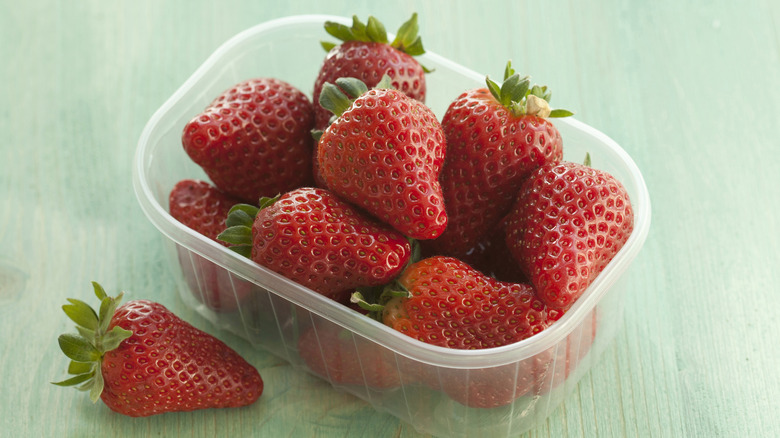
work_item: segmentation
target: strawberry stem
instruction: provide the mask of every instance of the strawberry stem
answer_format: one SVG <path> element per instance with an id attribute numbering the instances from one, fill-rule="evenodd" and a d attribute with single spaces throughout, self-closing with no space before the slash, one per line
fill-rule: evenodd
<path id="1" fill-rule="evenodd" d="M 380 80 L 374 88 L 375 89 L 395 89 L 395 88 L 392 83 L 392 80 L 389 75 L 385 74 L 384 74 Z"/>
<path id="2" fill-rule="evenodd" d="M 361 308 L 370 312 L 371 313 L 381 313 L 384 307 L 385 306 L 377 303 L 370 303 L 364 298 L 363 294 L 359 291 L 355 291 L 350 297 L 350 302 L 357 304 Z"/>

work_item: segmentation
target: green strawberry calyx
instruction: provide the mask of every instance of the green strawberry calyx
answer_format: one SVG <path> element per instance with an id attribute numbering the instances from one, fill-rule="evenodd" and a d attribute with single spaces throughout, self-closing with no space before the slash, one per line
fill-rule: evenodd
<path id="1" fill-rule="evenodd" d="M 551 93 L 546 86 L 531 85 L 529 76 L 521 76 L 515 72 L 511 65 L 511 61 L 508 61 L 505 69 L 503 81 L 500 85 L 486 76 L 486 83 L 488 89 L 495 99 L 511 112 L 516 117 L 523 115 L 532 115 L 544 118 L 559 118 L 571 116 L 573 112 L 563 109 L 551 109 L 549 105 Z"/>
<path id="2" fill-rule="evenodd" d="M 587 167 L 591 167 L 592 163 L 592 160 L 589 152 L 586 152 L 586 153 L 585 157 L 583 161 L 583 165 Z"/>
<path id="3" fill-rule="evenodd" d="M 380 322 L 383 322 L 385 310 L 390 307 L 401 298 L 407 298 L 411 296 L 409 290 L 403 285 L 395 279 L 384 285 L 372 287 L 359 287 L 350 297 L 350 302 L 356 305 L 367 312 L 367 316 Z M 399 276 L 407 269 L 422 258 L 422 252 L 421 247 L 418 241 L 408 237 L 412 253 L 409 260 Z"/>
<path id="4" fill-rule="evenodd" d="M 256 216 L 259 211 L 272 205 L 280 198 L 280 194 L 274 197 L 261 197 L 257 206 L 248 204 L 236 204 L 229 210 L 226 222 L 226 229 L 216 237 L 219 240 L 231 244 L 229 249 L 245 257 L 251 258 L 252 238 L 252 226 Z"/>
<path id="5" fill-rule="evenodd" d="M 62 305 L 63 310 L 70 319 L 76 323 L 77 334 L 63 334 L 59 336 L 58 341 L 60 347 L 63 352 L 71 361 L 68 367 L 68 372 L 72 377 L 62 381 L 52 383 L 59 386 L 70 387 L 89 392 L 91 401 L 96 402 L 102 393 L 104 386 L 104 382 L 101 370 L 104 354 L 115 349 L 126 339 L 132 336 L 132 332 L 117 326 L 108 331 L 108 327 L 116 309 L 123 296 L 122 291 L 115 297 L 108 296 L 102 286 L 96 282 L 92 282 L 95 294 L 101 302 L 99 312 L 95 312 L 93 308 L 86 303 L 76 299 L 67 299 L 70 304 Z"/>
<path id="6" fill-rule="evenodd" d="M 397 32 L 394 40 L 390 42 L 384 25 L 373 16 L 369 16 L 366 24 L 361 21 L 353 14 L 351 27 L 332 21 L 326 21 L 324 27 L 327 33 L 343 42 L 352 41 L 372 42 L 384 44 L 389 44 L 394 48 L 407 54 L 413 56 L 425 54 L 421 38 L 418 34 L 419 30 L 417 19 L 417 13 L 413 13 L 410 19 L 401 25 Z M 322 41 L 321 45 L 327 52 L 339 44 L 336 43 Z"/>
<path id="7" fill-rule="evenodd" d="M 333 114 L 328 123 L 329 126 L 348 109 L 350 108 L 355 99 L 368 91 L 367 85 L 362 81 L 356 78 L 346 77 L 335 79 L 335 83 L 325 82 L 320 93 L 318 101 L 322 107 Z M 388 75 L 384 75 L 375 88 L 393 88 Z M 324 131 L 317 129 L 313 129 L 311 134 L 315 141 L 318 142 Z"/>
<path id="8" fill-rule="evenodd" d="M 367 312 L 367 317 L 383 323 L 385 310 L 390 307 L 400 299 L 407 298 L 411 296 L 410 292 L 403 285 L 396 281 L 394 281 L 383 286 L 358 288 L 350 297 L 350 302 L 356 305 Z"/>
<path id="9" fill-rule="evenodd" d="M 347 77 L 335 79 L 334 83 L 324 82 L 319 98 L 319 103 L 322 107 L 331 112 L 337 117 L 340 117 L 346 110 L 350 108 L 355 100 L 369 90 L 366 84 L 357 78 Z M 373 89 L 394 89 L 391 78 L 385 74 Z"/>

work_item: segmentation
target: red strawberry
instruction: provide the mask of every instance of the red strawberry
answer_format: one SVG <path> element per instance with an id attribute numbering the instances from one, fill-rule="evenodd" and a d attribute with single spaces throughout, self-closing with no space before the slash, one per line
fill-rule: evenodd
<path id="1" fill-rule="evenodd" d="M 431 239 L 439 236 L 447 225 L 447 216 L 438 179 L 445 154 L 445 142 L 441 127 L 434 114 L 428 107 L 396 90 L 383 88 L 369 90 L 361 81 L 342 77 L 335 85 L 327 84 L 319 101 L 339 116 L 320 137 L 318 145 L 318 160 L 322 178 L 330 189 L 352 203 L 359 206 L 407 236 L 416 239 Z M 358 97 L 352 102 L 339 88 L 346 90 L 349 95 Z"/>
<path id="2" fill-rule="evenodd" d="M 219 238 L 238 245 L 230 248 L 298 283 L 335 300 L 343 302 L 356 287 L 383 285 L 398 275 L 411 257 L 411 245 L 405 237 L 388 227 L 375 221 L 327 190 L 312 188 L 302 188 L 284 194 L 277 200 L 264 200 L 259 210 L 250 206 L 235 207 L 228 220 L 230 227 Z"/>
<path id="3" fill-rule="evenodd" d="M 370 87 L 375 86 L 385 74 L 391 78 L 393 87 L 401 91 L 414 99 L 424 102 L 426 93 L 425 69 L 412 57 L 425 53 L 418 32 L 417 16 L 415 12 L 411 18 L 400 27 L 394 41 L 389 42 L 384 26 L 373 16 L 369 16 L 367 24 L 363 23 L 354 15 L 352 27 L 329 21 L 325 23 L 325 31 L 342 41 L 341 45 L 323 42 L 323 46 L 328 52 L 315 81 L 313 95 L 317 102 L 325 82 L 334 83 L 336 79 L 343 77 L 352 77 L 360 80 Z M 333 113 L 315 105 L 316 129 L 324 130 Z"/>
<path id="4" fill-rule="evenodd" d="M 483 274 L 459 260 L 448 257 L 436 256 L 419 261 L 409 266 L 396 281 L 409 295 L 392 298 L 385 306 L 383 314 L 384 323 L 403 333 L 429 344 L 458 349 L 478 349 L 495 347 L 520 341 L 544 330 L 550 322 L 546 306 L 536 298 L 530 285 L 501 282 Z"/>
<path id="5" fill-rule="evenodd" d="M 463 92 L 449 107 L 441 121 L 447 143 L 447 157 L 440 177 L 448 218 L 448 226 L 442 235 L 430 244 L 436 253 L 461 258 L 483 238 L 488 231 L 493 229 L 508 212 L 523 180 L 535 169 L 549 162 L 556 162 L 562 160 L 562 142 L 560 134 L 547 117 L 564 117 L 572 114 L 565 110 L 550 110 L 548 103 L 550 95 L 546 87 L 530 86 L 530 78 L 518 76 L 508 62 L 503 84 L 499 85 L 487 78 L 487 87 Z"/>
<path id="6" fill-rule="evenodd" d="M 169 196 L 169 213 L 180 222 L 208 238 L 222 244 L 226 244 L 216 239 L 218 235 L 226 229 L 226 221 L 230 208 L 240 201 L 225 194 L 215 187 L 206 182 L 187 179 L 176 184 Z M 231 274 L 212 262 L 182 247 L 177 246 L 179 260 L 185 280 L 194 296 L 212 310 L 220 312 L 228 312 L 235 311 L 240 303 L 245 302 L 252 289 L 252 284 Z"/>
<path id="7" fill-rule="evenodd" d="M 555 346 L 520 361 L 489 368 L 468 369 L 446 368 L 441 369 L 436 378 L 425 380 L 428 385 L 445 393 L 451 398 L 466 406 L 477 408 L 492 408 L 507 405 L 522 396 L 535 397 L 546 393 L 564 383 L 568 377 L 575 372 L 580 361 L 589 351 L 596 332 L 596 315 L 595 310 L 585 318 L 581 325 Z M 563 313 L 551 309 L 548 318 L 552 322 L 560 318 Z"/>
<path id="8" fill-rule="evenodd" d="M 256 401 L 263 391 L 263 382 L 257 370 L 221 341 L 181 320 L 162 305 L 145 300 L 131 301 L 117 308 L 122 296 L 108 297 L 102 287 L 93 282 L 95 293 L 101 301 L 99 314 L 83 301 L 69 299 L 63 310 L 77 325 L 79 335 L 63 334 L 58 339 L 62 350 L 71 360 L 68 372 L 74 376 L 56 384 L 62 386 L 80 385 L 79 389 L 88 390 L 94 403 L 100 397 L 110 409 L 122 414 L 135 417 L 149 416 L 161 413 L 211 408 L 236 407 L 248 405 Z"/>
<path id="9" fill-rule="evenodd" d="M 423 342 L 447 348 L 470 349 L 491 348 L 518 342 L 540 332 L 560 316 L 560 312 L 548 312 L 543 303 L 537 299 L 529 285 L 500 282 L 477 271 L 461 261 L 450 257 L 434 256 L 410 265 L 396 281 L 403 292 L 392 291 L 381 296 L 376 307 L 364 301 L 362 295 L 354 294 L 352 299 L 374 312 L 381 309 L 382 321 L 397 330 Z M 536 357 L 518 364 L 514 363 L 507 366 L 473 370 L 442 368 L 434 376 L 422 370 L 416 377 L 431 388 L 443 391 L 453 399 L 467 406 L 486 408 L 504 405 L 525 394 L 536 386 L 537 379 L 534 373 L 537 366 Z M 383 303 L 389 294 L 397 295 Z"/>
<path id="10" fill-rule="evenodd" d="M 550 348 L 524 360 L 490 368 L 468 369 L 442 369 L 436 379 L 426 381 L 429 385 L 444 392 L 451 398 L 466 406 L 477 408 L 492 408 L 507 405 L 522 396 L 537 396 L 547 393 L 565 382 L 568 377 L 574 373 L 583 357 L 589 352 L 596 330 L 595 316 L 592 312 L 586 319 L 581 326 L 554 347 Z M 563 314 L 558 313 L 556 319 Z"/>
<path id="11" fill-rule="evenodd" d="M 628 194 L 622 184 L 609 173 L 582 164 L 563 162 L 558 164 L 548 164 L 536 170 L 522 186 L 507 225 L 507 244 L 524 272 L 528 275 L 538 295 L 548 306 L 563 309 L 571 306 L 622 247 L 633 230 L 633 212 Z"/>
<path id="12" fill-rule="evenodd" d="M 225 223 L 230 207 L 241 202 L 237 199 L 229 196 L 207 182 L 189 179 L 185 179 L 178 182 L 171 191 L 169 197 L 169 208 L 171 216 L 188 227 L 216 242 L 224 244 L 215 238 L 226 229 Z"/>
<path id="13" fill-rule="evenodd" d="M 401 384 L 399 370 L 392 352 L 374 343 L 360 339 L 347 330 L 333 324 L 328 323 L 309 328 L 301 336 L 298 341 L 298 348 L 301 358 L 311 371 L 335 384 L 348 385 L 359 385 L 377 389 L 393 388 Z"/>
<path id="14" fill-rule="evenodd" d="M 288 83 L 273 78 L 258 78 L 241 82 L 220 95 L 201 113 L 188 122 L 183 131 L 182 140 L 184 149 L 193 161 L 202 167 L 213 183 L 223 191 L 246 202 L 255 202 L 262 196 L 273 195 L 311 184 L 313 144 L 310 131 L 313 127 L 313 105 L 303 93 Z"/>

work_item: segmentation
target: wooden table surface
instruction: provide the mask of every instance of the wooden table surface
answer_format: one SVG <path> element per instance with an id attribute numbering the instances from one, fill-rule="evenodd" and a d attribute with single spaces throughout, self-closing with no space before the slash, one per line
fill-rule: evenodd
<path id="1" fill-rule="evenodd" d="M 393 8 L 378 3 L 295 0 L 280 2 L 99 1 L 27 2 L 0 1 L 0 343 L 0 436 L 260 437 L 417 437 L 414 428 L 324 384 L 234 336 L 217 333 L 259 369 L 267 385 L 260 402 L 246 409 L 204 411 L 133 419 L 111 413 L 101 402 L 93 406 L 84 394 L 47 383 L 64 378 L 67 360 L 58 350 L 56 336 L 73 328 L 60 309 L 66 297 L 91 298 L 90 280 L 100 281 L 109 291 L 127 290 L 130 297 L 158 300 L 196 326 L 214 332 L 208 322 L 183 305 L 165 261 L 163 238 L 140 211 L 131 184 L 131 167 L 139 135 L 150 116 L 224 40 L 260 22 L 288 15 L 312 13 L 381 18 L 391 31 L 416 10 L 426 48 L 486 74 L 499 77 L 508 58 L 518 70 L 553 88 L 554 106 L 575 110 L 577 118 L 606 133 L 624 147 L 644 174 L 653 204 L 653 221 L 646 245 L 630 269 L 623 326 L 612 343 L 561 406 L 528 437 L 647 437 L 780 436 L 780 145 L 780 3 L 769 1 L 641 1 L 611 0 L 589 2 L 461 1 L 398 1 Z"/>

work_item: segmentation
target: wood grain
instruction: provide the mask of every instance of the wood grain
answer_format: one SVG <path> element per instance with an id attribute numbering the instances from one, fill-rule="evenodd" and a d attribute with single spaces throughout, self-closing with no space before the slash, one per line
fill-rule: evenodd
<path id="1" fill-rule="evenodd" d="M 423 437 L 410 426 L 289 366 L 275 357 L 225 333 L 219 335 L 259 368 L 268 386 L 260 402 L 246 409 L 209 411 L 135 419 L 120 417 L 76 392 L 48 384 L 63 377 L 67 363 L 55 344 L 57 335 L 71 329 L 60 309 L 66 297 L 89 298 L 89 281 L 98 280 L 111 290 L 126 289 L 131 296 L 158 300 L 195 325 L 210 331 L 209 323 L 183 305 L 166 265 L 161 236 L 140 211 L 131 188 L 131 166 L 138 137 L 149 117 L 217 46 L 239 31 L 266 20 L 299 13 L 378 15 L 391 30 L 417 10 L 426 48 L 486 74 L 499 77 L 507 60 L 553 90 L 553 105 L 574 110 L 577 118 L 608 134 L 627 150 L 644 174 L 653 201 L 653 222 L 647 243 L 629 272 L 623 329 L 562 405 L 526 437 L 643 437 L 780 436 L 780 320 L 778 316 L 780 224 L 780 4 L 766 0 L 745 3 L 607 0 L 594 2 L 400 1 L 392 8 L 368 2 L 323 2 L 296 0 L 285 2 L 25 2 L 0 6 L 0 192 L 0 411 L 0 436 L 162 436 Z"/>

